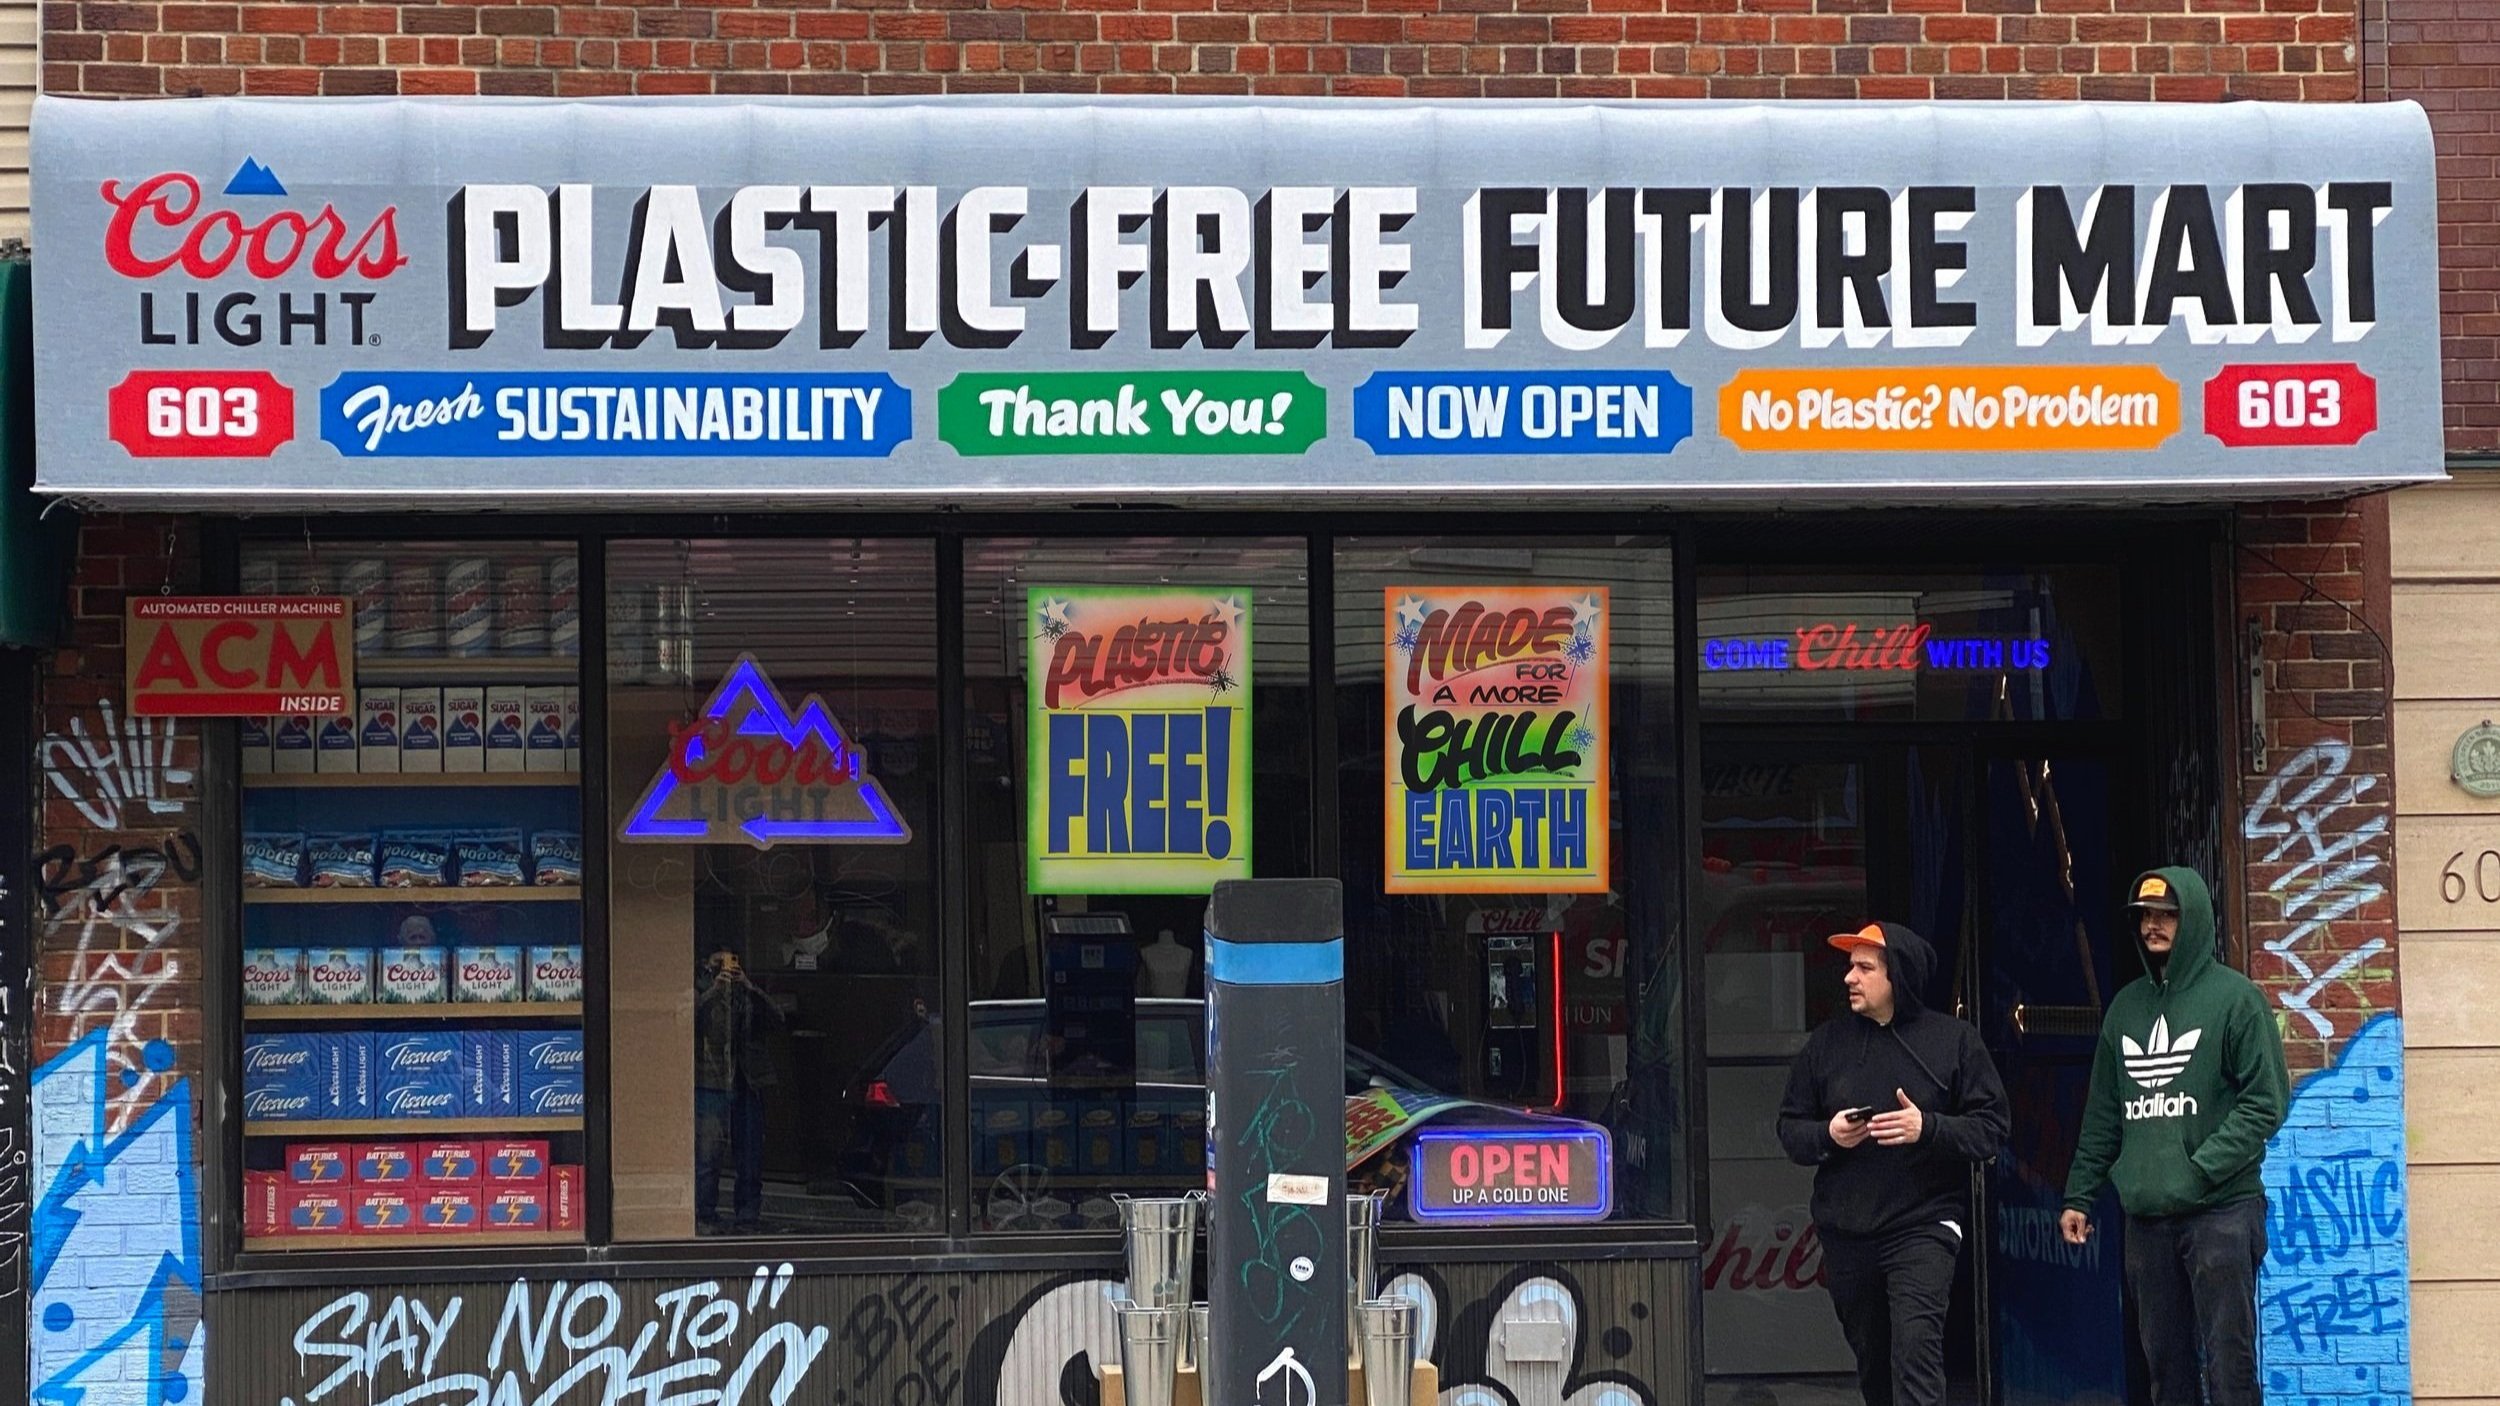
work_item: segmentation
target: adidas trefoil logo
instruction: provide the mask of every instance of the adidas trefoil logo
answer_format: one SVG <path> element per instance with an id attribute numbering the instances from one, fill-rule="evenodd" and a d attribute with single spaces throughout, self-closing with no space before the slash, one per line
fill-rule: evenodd
<path id="1" fill-rule="evenodd" d="M 2132 1079 L 2145 1089 L 2160 1089 L 2170 1084 L 2185 1070 L 2201 1038 L 2201 1029 L 2190 1029 L 2173 1039 L 2164 1016 L 2157 1016 L 2145 1046 L 2140 1046 L 2130 1037 L 2121 1035 L 2122 1063 Z"/>

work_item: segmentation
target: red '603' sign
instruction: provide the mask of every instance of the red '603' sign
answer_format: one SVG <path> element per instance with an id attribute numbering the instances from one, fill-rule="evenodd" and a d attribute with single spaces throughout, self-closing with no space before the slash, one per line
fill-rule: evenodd
<path id="1" fill-rule="evenodd" d="M 2351 446 L 2378 427 L 2376 380 L 2349 362 L 2225 366 L 2205 387 L 2205 432 L 2231 447 Z"/>
<path id="2" fill-rule="evenodd" d="M 265 371 L 162 371 L 132 373 L 108 392 L 110 437 L 135 457 L 230 458 L 265 458 L 294 437 L 294 409 L 291 390 Z"/>

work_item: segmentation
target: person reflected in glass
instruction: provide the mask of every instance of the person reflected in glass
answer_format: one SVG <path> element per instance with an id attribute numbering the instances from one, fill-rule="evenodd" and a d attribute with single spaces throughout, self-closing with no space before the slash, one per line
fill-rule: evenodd
<path id="1" fill-rule="evenodd" d="M 754 987 L 731 943 L 717 943 L 697 974 L 695 995 L 696 1215 L 699 1233 L 752 1232 L 761 1228 L 763 1205 L 762 1182 L 765 1129 L 764 1091 L 777 1083 L 768 1039 L 780 1016 L 768 998 Z M 725 1159 L 733 1175 L 732 1225 L 724 1226 L 719 1215 L 719 1189 Z"/>

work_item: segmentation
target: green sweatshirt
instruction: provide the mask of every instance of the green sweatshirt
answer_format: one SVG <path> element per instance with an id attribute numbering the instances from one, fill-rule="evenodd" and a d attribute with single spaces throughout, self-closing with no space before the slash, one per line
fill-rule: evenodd
<path id="1" fill-rule="evenodd" d="M 2267 1141 L 2287 1116 L 2289 1081 L 2279 1032 L 2270 1002 L 2247 977 L 2217 962 L 2212 902 L 2204 880 L 2190 868 L 2164 868 L 2139 878 L 2131 895 L 2150 877 L 2165 881 L 2180 904 L 2180 929 L 2164 970 L 2131 983 L 2118 993 L 2104 1017 L 2083 1122 L 2066 1188 L 2065 1206 L 2087 1212 L 2105 1184 L 2114 1184 L 2123 1210 L 2136 1216 L 2175 1216 L 2262 1197 L 2261 1166 Z"/>

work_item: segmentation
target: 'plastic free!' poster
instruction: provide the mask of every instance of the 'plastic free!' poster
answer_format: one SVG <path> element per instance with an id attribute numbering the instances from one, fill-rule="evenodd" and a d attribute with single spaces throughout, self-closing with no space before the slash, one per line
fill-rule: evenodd
<path id="1" fill-rule="evenodd" d="M 1608 590 L 1600 586 L 1393 586 L 1385 592 L 1386 671 L 1385 884 L 1389 893 L 1601 893 L 1608 888 Z"/>
<path id="2" fill-rule="evenodd" d="M 1205 893 L 1218 881 L 1251 875 L 1250 718 L 1251 696 L 1250 591 L 1233 587 L 1035 586 L 1028 594 L 1028 891 L 1035 893 Z"/>

